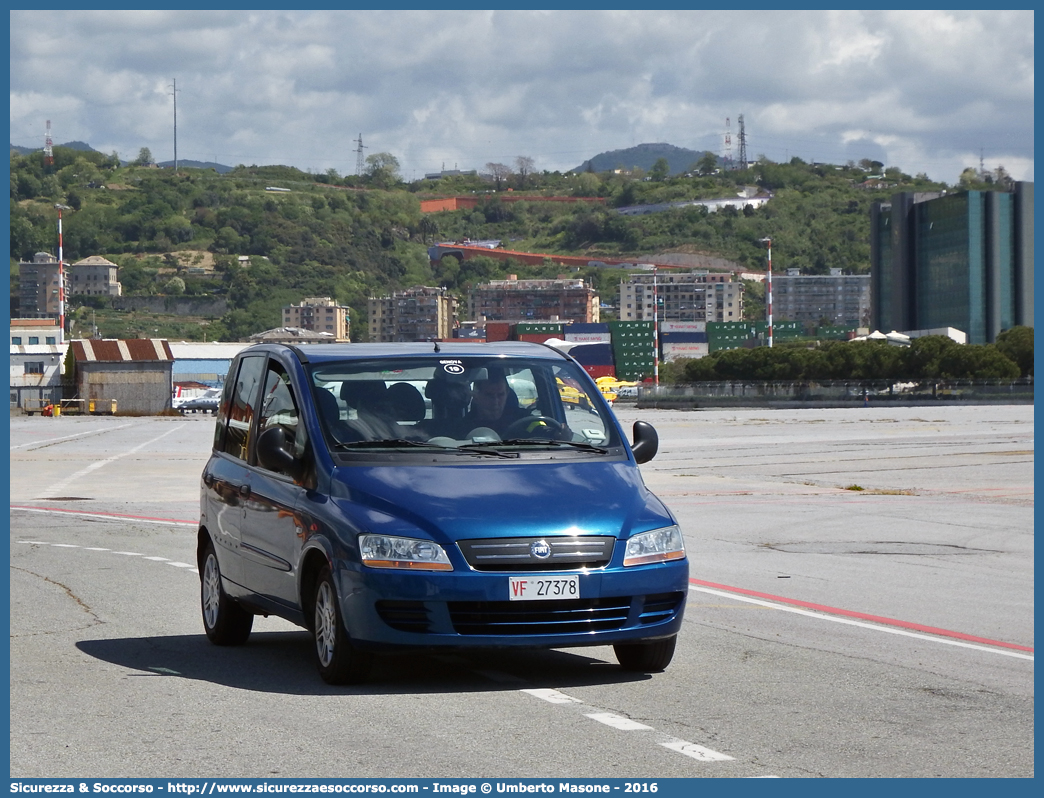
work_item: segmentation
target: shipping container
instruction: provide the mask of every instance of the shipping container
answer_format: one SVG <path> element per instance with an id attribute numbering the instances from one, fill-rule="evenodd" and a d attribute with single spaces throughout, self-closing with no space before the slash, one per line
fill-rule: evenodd
<path id="1" fill-rule="evenodd" d="M 558 338 L 558 336 L 552 333 L 516 333 L 515 340 L 524 342 L 543 343 L 550 339 Z"/>
<path id="2" fill-rule="evenodd" d="M 661 333 L 674 332 L 683 332 L 706 333 L 707 329 L 707 322 L 703 321 L 665 321 L 659 322 L 659 329 Z"/>
<path id="3" fill-rule="evenodd" d="M 452 330 L 452 337 L 455 339 L 465 339 L 472 340 L 481 338 L 485 338 L 485 328 L 475 327 L 459 327 Z"/>
<path id="4" fill-rule="evenodd" d="M 707 332 L 662 332 L 660 335 L 660 345 L 670 342 L 679 343 L 705 343 L 709 340 Z"/>
<path id="5" fill-rule="evenodd" d="M 486 333 L 486 339 L 489 341 L 501 341 L 510 340 L 513 326 L 510 322 L 487 322 L 485 327 Z"/>
<path id="6" fill-rule="evenodd" d="M 562 334 L 563 324 L 559 322 L 520 322 L 515 325 L 515 334 L 518 340 L 529 340 L 519 337 L 523 335 L 544 334 L 560 338 Z"/>
<path id="7" fill-rule="evenodd" d="M 604 343 L 609 344 L 611 340 L 609 331 L 601 332 L 572 332 L 567 325 L 564 332 L 564 339 L 567 341 L 581 343 Z"/>
<path id="8" fill-rule="evenodd" d="M 696 359 L 701 358 L 709 354 L 709 344 L 705 342 L 700 343 L 694 342 L 687 342 L 683 343 L 664 343 L 662 351 L 662 361 L 667 362 L 679 359 L 686 358 Z"/>
<path id="9" fill-rule="evenodd" d="M 601 366 L 614 365 L 614 354 L 611 346 L 606 343 L 585 343 L 570 347 L 567 353 L 583 365 L 597 365 Z"/>
<path id="10" fill-rule="evenodd" d="M 614 366 L 610 365 L 583 365 L 585 370 L 594 380 L 602 377 L 616 377 L 616 371 Z"/>
<path id="11" fill-rule="evenodd" d="M 571 333 L 610 333 L 610 328 L 608 323 L 580 323 L 574 322 L 564 326 L 563 331 L 567 335 Z"/>

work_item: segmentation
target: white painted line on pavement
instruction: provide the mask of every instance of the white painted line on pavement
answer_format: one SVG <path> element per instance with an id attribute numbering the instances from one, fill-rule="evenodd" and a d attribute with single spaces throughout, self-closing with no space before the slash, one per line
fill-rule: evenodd
<path id="1" fill-rule="evenodd" d="M 708 762 L 733 760 L 734 758 L 725 754 L 720 753 L 699 745 L 680 740 L 659 743 L 665 747 L 700 761 Z"/>
<path id="2" fill-rule="evenodd" d="M 990 647 L 939 637 L 928 635 L 897 628 L 893 628 L 820 613 L 718 590 L 690 585 L 688 590 L 706 593 L 739 601 L 837 623 L 854 626 L 880 632 L 905 636 L 940 644 L 949 645 L 1033 661 L 1035 656 L 1004 649 Z"/>
<path id="3" fill-rule="evenodd" d="M 529 694 L 553 704 L 580 703 L 580 700 L 572 697 L 553 689 L 546 689 L 541 688 L 537 689 L 524 689 L 520 691 Z"/>
<path id="4" fill-rule="evenodd" d="M 62 480 L 55 483 L 43 491 L 40 498 L 46 498 L 60 495 L 69 484 L 82 477 L 108 464 L 137 452 L 146 447 L 179 430 L 178 426 L 172 428 L 158 436 L 142 443 L 124 452 L 102 460 L 97 461 L 76 472 Z"/>
<path id="5" fill-rule="evenodd" d="M 585 715 L 587 717 L 614 728 L 625 731 L 648 730 L 652 731 L 652 727 L 646 725 L 625 717 L 611 713 L 594 713 Z"/>

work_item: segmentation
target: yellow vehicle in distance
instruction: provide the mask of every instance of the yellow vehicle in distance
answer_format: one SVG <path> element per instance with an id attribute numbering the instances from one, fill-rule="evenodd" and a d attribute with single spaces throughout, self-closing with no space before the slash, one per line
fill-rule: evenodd
<path id="1" fill-rule="evenodd" d="M 614 377 L 604 376 L 596 379 L 596 382 L 604 398 L 611 404 L 616 401 L 621 394 L 621 389 L 633 389 L 633 392 L 629 390 L 622 392 L 633 395 L 639 384 L 637 381 L 629 381 L 619 380 Z"/>

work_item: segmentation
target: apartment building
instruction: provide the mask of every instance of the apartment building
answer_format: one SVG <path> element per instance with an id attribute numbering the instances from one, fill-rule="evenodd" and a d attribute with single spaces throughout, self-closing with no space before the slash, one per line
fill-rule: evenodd
<path id="1" fill-rule="evenodd" d="M 654 320 L 706 322 L 711 321 L 741 321 L 743 313 L 743 285 L 739 282 L 732 282 L 730 273 L 690 272 L 660 272 L 629 275 L 621 279 L 619 318 L 623 321 L 650 321 Z"/>
<path id="2" fill-rule="evenodd" d="M 580 279 L 570 278 L 519 280 L 513 274 L 506 280 L 496 280 L 473 287 L 468 293 L 468 318 L 477 321 L 545 321 L 585 323 L 598 323 L 600 319 L 600 301 L 595 289 Z"/>
<path id="3" fill-rule="evenodd" d="M 842 326 L 865 327 L 870 324 L 870 275 L 845 275 L 840 268 L 832 268 L 829 275 L 801 275 L 799 269 L 788 269 L 786 273 L 773 276 L 773 310 L 776 319 L 813 323 L 817 326 Z"/>
<path id="4" fill-rule="evenodd" d="M 283 308 L 283 327 L 304 329 L 319 333 L 330 333 L 336 342 L 347 342 L 350 337 L 350 312 L 348 307 L 338 305 L 331 297 L 305 297 L 298 305 L 292 304 Z"/>
<path id="5" fill-rule="evenodd" d="M 102 296 L 122 296 L 122 287 L 118 280 L 118 266 L 114 263 L 101 256 L 89 256 L 69 266 L 66 281 L 68 295 Z"/>
<path id="6" fill-rule="evenodd" d="M 370 297 L 369 302 L 369 341 L 374 342 L 410 342 L 450 338 L 456 324 L 457 300 L 447 294 L 445 289 L 423 286 L 417 286 L 383 297 Z"/>
<path id="7" fill-rule="evenodd" d="M 59 315 L 59 264 L 58 259 L 46 252 L 37 252 L 31 261 L 19 262 L 19 315 L 23 318 L 51 318 L 57 320 Z"/>

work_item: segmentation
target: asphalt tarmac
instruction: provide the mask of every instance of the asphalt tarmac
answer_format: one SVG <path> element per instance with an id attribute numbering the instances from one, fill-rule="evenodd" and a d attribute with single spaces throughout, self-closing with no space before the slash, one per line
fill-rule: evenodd
<path id="1" fill-rule="evenodd" d="M 642 679 L 623 673 L 608 648 L 534 652 L 386 656 L 369 684 L 330 689 L 313 672 L 309 634 L 279 620 L 258 618 L 249 644 L 239 649 L 216 649 L 202 634 L 193 551 L 200 479 L 213 431 L 213 417 L 11 417 L 11 776 L 79 776 L 630 777 L 1031 777 L 1033 773 L 1033 406 L 690 411 L 641 410 L 622 404 L 615 409 L 627 432 L 638 417 L 652 423 L 660 434 L 660 453 L 641 469 L 645 481 L 677 515 L 685 537 L 693 582 L 676 658 L 666 672 Z"/>

